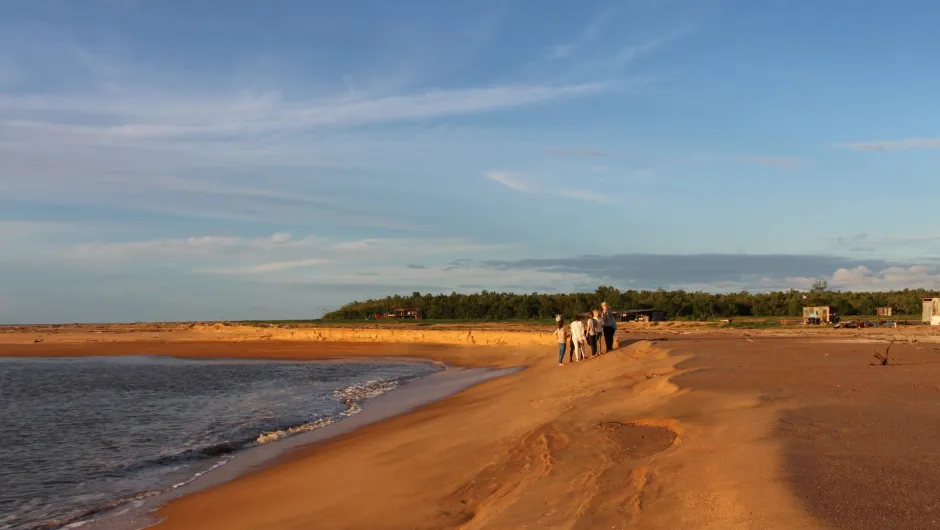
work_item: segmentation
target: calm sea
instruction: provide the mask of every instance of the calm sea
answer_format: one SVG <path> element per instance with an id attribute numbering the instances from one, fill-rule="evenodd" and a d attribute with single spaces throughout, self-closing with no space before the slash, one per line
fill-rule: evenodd
<path id="1" fill-rule="evenodd" d="M 279 362 L 231 360 L 196 361 L 152 356 L 128 356 L 55 359 L 0 359 L 0 426 L 0 529 L 13 530 L 60 527 L 183 484 L 230 459 L 239 450 L 333 423 L 361 410 L 362 403 L 408 381 L 441 370 L 430 363 Z"/>

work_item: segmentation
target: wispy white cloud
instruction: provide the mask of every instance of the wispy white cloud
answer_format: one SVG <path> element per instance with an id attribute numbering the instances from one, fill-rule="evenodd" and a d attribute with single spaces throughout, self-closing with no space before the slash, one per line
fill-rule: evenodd
<path id="1" fill-rule="evenodd" d="M 608 66 L 617 67 L 625 65 L 637 59 L 650 54 L 654 51 L 683 37 L 689 33 L 689 29 L 684 29 L 671 30 L 645 41 L 628 45 L 624 47 L 611 57 L 604 61 Z"/>
<path id="2" fill-rule="evenodd" d="M 321 72 L 294 72 L 280 66 L 244 71 L 191 71 L 134 58 L 133 47 L 83 46 L 81 39 L 50 27 L 42 31 L 22 30 L 0 36 L 0 48 L 11 50 L 0 54 L 0 70 L 11 53 L 15 54 L 14 75 L 69 82 L 50 83 L 39 93 L 0 87 L 0 181 L 7 196 L 19 201 L 54 205 L 71 204 L 170 216 L 313 226 L 335 226 L 415 231 L 427 227 L 421 205 L 400 213 L 383 194 L 383 174 L 407 171 L 401 193 L 406 193 L 409 184 L 419 189 L 428 167 L 455 155 L 480 160 L 476 152 L 509 151 L 497 128 L 487 130 L 466 126 L 459 139 L 431 129 L 449 126 L 448 119 L 553 104 L 621 90 L 631 80 L 604 69 L 580 69 L 582 61 L 565 61 L 526 76 L 515 71 L 505 77 L 477 79 L 463 85 L 444 82 L 432 72 L 418 72 L 422 60 L 402 56 L 403 78 L 388 83 L 372 57 L 362 57 L 364 72 L 340 73 L 343 83 L 320 82 Z M 621 8 L 596 15 L 559 55 L 585 51 Z M 602 150 L 573 149 L 565 156 L 602 157 Z M 245 64 L 245 57 L 229 57 L 233 64 Z M 535 54 L 545 64 L 541 46 Z"/>
<path id="3" fill-rule="evenodd" d="M 248 238 L 237 236 L 222 236 L 208 235 L 174 239 L 170 238 L 100 243 L 96 242 L 76 244 L 61 248 L 53 249 L 64 259 L 97 262 L 112 262 L 146 260 L 156 262 L 178 262 L 182 261 L 239 256 L 244 257 L 272 252 L 279 247 L 290 248 L 313 246 L 319 240 L 314 238 L 292 239 L 288 234 L 277 233 L 267 237 L 257 238 Z"/>
<path id="4" fill-rule="evenodd" d="M 249 187 L 227 186 L 210 182 L 172 177 L 163 177 L 152 181 L 153 187 L 172 191 L 180 191 L 212 195 L 219 195 L 241 197 L 271 199 L 301 203 L 327 205 L 339 205 L 338 201 L 321 196 L 317 197 L 303 193 Z M 113 178 L 110 180 L 119 182 L 119 179 Z"/>
<path id="5" fill-rule="evenodd" d="M 642 168 L 629 171 L 627 176 L 632 179 L 649 179 L 655 176 L 656 172 L 651 168 Z"/>
<path id="6" fill-rule="evenodd" d="M 572 157 L 593 158 L 613 156 L 610 152 L 597 149 L 573 147 L 548 148 L 549 153 L 561 156 Z"/>
<path id="7" fill-rule="evenodd" d="M 595 41 L 599 38 L 605 25 L 607 24 L 618 14 L 619 10 L 608 9 L 594 16 L 575 38 L 567 42 L 557 44 L 551 47 L 548 52 L 548 58 L 554 60 L 565 59 L 575 54 L 578 50 Z"/>
<path id="8" fill-rule="evenodd" d="M 46 268 L 60 267 L 72 274 L 80 274 L 84 271 L 135 271 L 172 268 L 174 278 L 180 281 L 197 281 L 210 277 L 235 277 L 242 281 L 282 284 L 333 286 L 356 285 L 358 289 L 421 288 L 449 292 L 453 290 L 479 290 L 481 285 L 489 288 L 530 290 L 555 285 L 568 286 L 583 276 L 575 273 L 511 273 L 494 275 L 492 269 L 473 264 L 466 258 L 495 257 L 513 249 L 513 245 L 477 242 L 461 238 L 378 238 L 345 240 L 315 236 L 293 236 L 287 233 L 276 233 L 263 237 L 216 235 L 126 241 L 114 243 L 63 244 L 47 248 L 31 257 L 40 260 Z"/>
<path id="9" fill-rule="evenodd" d="M 272 262 L 249 266 L 212 268 L 202 269 L 201 271 L 209 274 L 230 275 L 248 275 L 278 272 L 295 269 L 307 268 L 328 263 L 332 260 L 324 258 L 311 258 L 306 259 Z"/>
<path id="10" fill-rule="evenodd" d="M 492 171 L 488 171 L 484 174 L 485 178 L 498 183 L 510 189 L 520 192 L 527 193 L 531 193 L 534 191 L 532 186 L 527 182 L 526 182 L 517 174 L 511 172 L 494 170 Z"/>
<path id="11" fill-rule="evenodd" d="M 619 80 L 621 90 L 626 84 L 625 69 L 637 60 L 650 55 L 691 32 L 688 24 L 680 24 L 683 17 L 678 15 L 675 9 L 665 8 L 658 2 L 631 1 L 617 3 L 611 7 L 596 13 L 568 39 L 548 47 L 542 58 L 535 60 L 522 68 L 521 72 L 547 72 L 555 78 L 576 78 L 583 76 Z M 635 84 L 639 79 L 634 75 L 628 84 Z M 647 76 L 646 82 L 652 80 Z"/>
<path id="12" fill-rule="evenodd" d="M 604 90 L 605 84 L 596 82 L 565 85 L 507 85 L 445 90 L 434 90 L 366 98 L 339 96 L 307 101 L 288 101 L 275 94 L 264 94 L 257 97 L 219 98 L 212 104 L 204 105 L 198 100 L 143 101 L 139 99 L 128 101 L 103 98 L 86 101 L 64 98 L 8 97 L 0 99 L 0 121 L 11 130 L 31 130 L 104 140 L 171 138 L 202 136 L 253 135 L 328 127 L 340 127 L 457 116 L 505 109 L 588 95 Z M 62 113 L 91 113 L 99 119 L 82 123 L 62 120 Z"/>
<path id="13" fill-rule="evenodd" d="M 589 280 L 588 276 L 578 273 L 542 271 L 501 271 L 498 275 L 490 268 L 472 265 L 456 267 L 452 266 L 433 266 L 417 269 L 406 265 L 390 267 L 373 267 L 352 272 L 336 271 L 320 278 L 338 284 L 397 286 L 425 285 L 428 290 L 439 292 L 478 292 L 482 289 L 521 292 L 536 290 L 542 291 L 558 289 L 563 291 L 572 289 L 576 285 Z"/>
<path id="14" fill-rule="evenodd" d="M 908 139 L 839 143 L 835 144 L 839 147 L 865 151 L 880 151 L 940 149 L 940 138 L 908 138 Z"/>
<path id="15" fill-rule="evenodd" d="M 6 198 L 26 203 L 87 205 L 110 211 L 125 210 L 204 219 L 237 220 L 281 225 L 293 223 L 367 228 L 378 227 L 395 230 L 415 230 L 421 225 L 410 212 L 393 212 L 387 203 L 358 192 L 354 198 L 351 192 L 371 170 L 367 167 L 349 175 L 365 152 L 370 153 L 372 162 L 379 163 L 388 160 L 382 150 L 393 147 L 370 143 L 365 137 L 358 145 L 332 139 L 303 149 L 298 141 L 288 141 L 267 153 L 262 153 L 250 142 L 180 142 L 187 147 L 182 148 L 175 142 L 141 142 L 149 145 L 133 146 L 113 144 L 96 146 L 82 145 L 82 140 L 46 135 L 13 139 L 16 145 L 7 150 L 0 144 L 0 188 Z M 331 160 L 350 160 L 351 168 L 330 167 Z M 336 186 L 337 176 L 344 176 L 344 186 Z M 47 156 L 53 150 L 57 156 Z"/>
<path id="16" fill-rule="evenodd" d="M 49 253 L 57 259 L 101 265 L 126 266 L 131 263 L 168 264 L 203 272 L 262 273 L 327 264 L 371 263 L 387 260 L 480 253 L 509 248 L 504 244 L 480 243 L 460 238 L 379 238 L 346 240 L 317 236 L 293 237 L 290 233 L 282 232 L 263 237 L 221 236 L 215 235 L 99 243 L 84 243 L 52 248 Z"/>
<path id="17" fill-rule="evenodd" d="M 33 221 L 11 220 L 0 220 L 0 242 L 6 243 L 31 244 L 42 241 L 81 234 L 87 234 L 92 232 L 92 226 L 86 223 L 73 223 L 57 221 Z M 1 257 L 4 252 L 0 252 Z"/>
<path id="18" fill-rule="evenodd" d="M 136 85 L 132 76 L 122 75 L 123 63 L 83 53 L 73 58 L 87 77 L 101 80 L 59 93 L 32 94 L 0 90 L 0 179 L 7 197 L 26 202 L 91 205 L 193 217 L 279 223 L 307 223 L 408 230 L 419 228 L 420 207 L 413 213 L 388 212 L 387 201 L 362 190 L 373 190 L 364 180 L 391 167 L 410 167 L 442 155 L 442 148 L 457 152 L 468 144 L 417 130 L 394 136 L 368 127 L 419 121 L 439 123 L 447 118 L 506 110 L 590 96 L 610 89 L 604 80 L 581 79 L 570 83 L 557 83 L 545 78 L 524 83 L 494 83 L 445 89 L 396 87 L 391 91 L 318 91 L 301 99 L 276 90 L 212 87 L 208 81 L 198 79 L 182 88 L 173 82 Z M 343 178 L 344 185 L 322 185 L 323 180 Z M 264 173 L 264 179 L 250 179 L 249 172 Z M 425 149 L 411 149 L 419 141 Z M 209 168 L 215 175 L 204 178 Z"/>
<path id="19" fill-rule="evenodd" d="M 0 220 L 0 234 L 18 237 L 31 236 L 37 234 L 54 232 L 71 231 L 76 227 L 73 224 L 56 221 L 47 221 L 43 220 L 39 221 L 21 220 Z"/>
<path id="20" fill-rule="evenodd" d="M 803 161 L 798 157 L 776 156 L 747 156 L 740 158 L 740 161 L 744 163 L 761 165 L 786 169 L 795 167 Z"/>
<path id="21" fill-rule="evenodd" d="M 166 307 L 225 305 L 240 295 L 234 285 L 292 280 L 321 285 L 436 285 L 448 292 L 453 286 L 477 284 L 491 288 L 568 288 L 582 276 L 519 272 L 496 277 L 485 267 L 440 267 L 441 260 L 518 252 L 510 245 L 445 236 L 465 232 L 463 210 L 441 219 L 441 209 L 461 208 L 460 193 L 495 182 L 514 191 L 584 201 L 609 202 L 609 198 L 582 187 L 601 184 L 585 167 L 577 180 L 502 172 L 488 174 L 489 181 L 462 178 L 508 162 L 564 139 L 547 132 L 524 149 L 518 148 L 519 131 L 502 120 L 459 120 L 453 119 L 557 104 L 615 92 L 621 96 L 636 77 L 614 69 L 661 46 L 655 36 L 662 24 L 635 23 L 650 34 L 634 31 L 635 12 L 610 24 L 620 7 L 594 17 L 546 54 L 554 39 L 536 44 L 531 72 L 522 65 L 508 65 L 506 76 L 467 78 L 482 71 L 469 62 L 488 60 L 483 54 L 500 53 L 493 44 L 496 31 L 513 31 L 498 14 L 482 25 L 457 16 L 458 31 L 443 30 L 435 14 L 400 13 L 403 23 L 377 28 L 349 60 L 335 64 L 334 43 L 270 50 L 241 46 L 204 50 L 181 62 L 137 38 L 133 21 L 107 12 L 99 32 L 70 24 L 72 6 L 61 5 L 62 12 L 34 25 L 11 19 L 0 23 L 0 196 L 39 215 L 57 208 L 56 215 L 92 216 L 111 228 L 82 232 L 9 225 L 0 228 L 0 260 L 12 256 L 66 271 L 56 276 L 121 272 L 86 288 L 89 292 L 108 285 L 127 308 L 143 298 L 125 293 L 116 278 L 146 274 L 155 281 L 200 287 L 208 297 L 187 290 Z M 197 28 L 206 14 L 195 13 L 188 23 Z M 601 157 L 587 149 L 567 156 Z M 260 236 L 286 227 L 297 233 Z M 42 278 L 41 274 L 24 269 L 23 278 Z M 186 216 L 185 222 L 165 222 L 173 216 Z M 440 200 L 420 200 L 433 192 Z M 86 295 L 72 295 L 88 306 Z M 291 53 L 304 57 L 292 65 Z"/>
<path id="22" fill-rule="evenodd" d="M 615 197 L 610 196 L 588 190 L 583 190 L 559 187 L 552 183 L 537 183 L 517 173 L 493 170 L 485 173 L 485 178 L 498 183 L 510 189 L 521 193 L 551 195 L 590 202 L 607 203 L 619 202 Z"/>
<path id="23" fill-rule="evenodd" d="M 940 234 L 923 234 L 892 236 L 877 236 L 866 233 L 861 233 L 851 236 L 839 236 L 831 240 L 838 245 L 854 245 L 861 244 L 882 246 L 883 245 L 916 245 L 926 243 L 940 242 Z"/>
<path id="24" fill-rule="evenodd" d="M 604 203 L 610 203 L 619 202 L 616 198 L 599 193 L 585 190 L 567 189 L 562 189 L 557 192 L 558 195 L 569 198 L 591 202 Z"/>

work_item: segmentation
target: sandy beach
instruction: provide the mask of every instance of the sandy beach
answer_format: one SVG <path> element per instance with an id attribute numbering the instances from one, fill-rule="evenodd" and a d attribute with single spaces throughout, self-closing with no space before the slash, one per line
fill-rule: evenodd
<path id="1" fill-rule="evenodd" d="M 644 328 L 621 330 L 619 350 L 572 365 L 557 367 L 551 337 L 543 330 L 366 330 L 328 331 L 170 326 L 162 329 L 8 329 L 0 331 L 0 355 L 15 356 L 163 354 L 190 357 L 239 357 L 297 359 L 344 357 L 420 357 L 468 367 L 525 367 L 521 371 L 486 382 L 416 410 L 295 451 L 274 464 L 224 484 L 171 502 L 159 512 L 161 529 L 423 528 L 940 528 L 940 452 L 935 443 L 940 427 L 940 344 L 931 329 L 742 332 Z M 890 346 L 888 366 L 869 366 L 873 354 Z"/>

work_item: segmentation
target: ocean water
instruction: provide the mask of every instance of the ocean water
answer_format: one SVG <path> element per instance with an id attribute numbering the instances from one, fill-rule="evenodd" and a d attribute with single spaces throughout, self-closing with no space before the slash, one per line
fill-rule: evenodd
<path id="1" fill-rule="evenodd" d="M 17 530 L 62 527 L 179 486 L 237 456 L 239 450 L 331 424 L 361 410 L 363 403 L 408 381 L 434 373 L 442 368 L 430 363 L 283 362 L 232 360 L 188 360 L 151 356 L 123 356 L 56 359 L 0 359 L 0 530 Z"/>

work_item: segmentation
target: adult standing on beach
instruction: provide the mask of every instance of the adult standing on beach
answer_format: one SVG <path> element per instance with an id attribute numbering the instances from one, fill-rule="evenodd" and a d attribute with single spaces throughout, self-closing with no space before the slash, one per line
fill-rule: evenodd
<path id="1" fill-rule="evenodd" d="M 594 327 L 596 335 L 595 338 L 595 342 L 597 346 L 598 353 L 601 353 L 601 349 L 604 341 L 603 336 L 603 320 L 600 314 L 600 310 L 595 309 L 592 311 L 593 315 Z M 609 349 L 605 350 L 609 352 Z"/>
<path id="2" fill-rule="evenodd" d="M 607 302 L 603 302 L 602 305 L 602 313 L 601 313 L 603 325 L 603 333 L 605 341 L 606 349 L 609 353 L 613 348 L 613 343 L 614 333 L 616 329 L 616 317 L 612 311 L 611 311 Z"/>
<path id="3" fill-rule="evenodd" d="M 585 332 L 583 324 L 577 316 L 571 323 L 571 336 L 573 347 L 574 357 L 577 362 L 585 358 L 583 349 L 584 349 Z"/>
<path id="4" fill-rule="evenodd" d="M 585 330 L 587 342 L 591 349 L 591 357 L 596 356 L 598 349 L 596 322 L 591 315 L 585 321 L 586 326 L 586 330 Z"/>
<path id="5" fill-rule="evenodd" d="M 563 367 L 563 360 L 565 355 L 568 338 L 568 332 L 560 318 L 557 322 L 557 328 L 554 334 L 556 338 L 558 346 L 558 365 Z"/>

